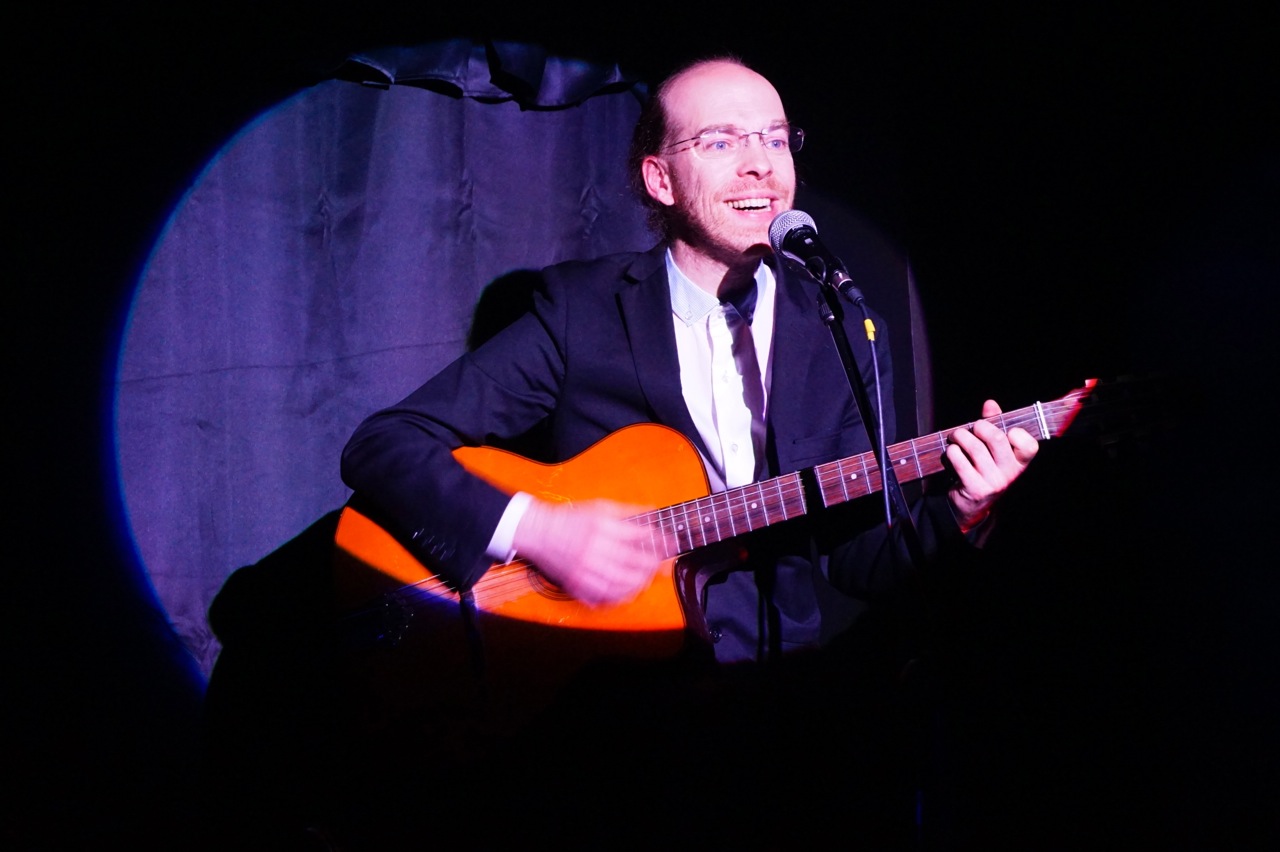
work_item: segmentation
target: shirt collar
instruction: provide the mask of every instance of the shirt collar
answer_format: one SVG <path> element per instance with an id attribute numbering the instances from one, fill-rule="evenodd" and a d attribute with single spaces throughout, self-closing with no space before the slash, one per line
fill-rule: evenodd
<path id="1" fill-rule="evenodd" d="M 672 309 L 674 314 L 687 325 L 692 325 L 707 317 L 710 313 L 721 305 L 721 301 L 693 283 L 678 267 L 669 248 L 666 252 L 666 264 Z M 762 260 L 755 273 L 755 286 L 732 305 L 750 323 L 761 294 L 773 288 L 775 283 L 774 273 L 768 264 Z"/>

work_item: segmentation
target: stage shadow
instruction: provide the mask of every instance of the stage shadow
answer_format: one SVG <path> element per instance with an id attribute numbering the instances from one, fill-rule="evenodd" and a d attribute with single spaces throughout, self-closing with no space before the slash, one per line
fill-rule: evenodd
<path id="1" fill-rule="evenodd" d="M 209 683 L 206 705 L 206 780 L 216 847 L 378 849 L 467 842 L 480 848 L 506 848 L 539 840 L 563 848 L 645 848 L 728 843 L 750 847 L 836 838 L 830 814 L 856 814 L 862 838 L 877 838 L 876 848 L 911 848 L 927 706 L 872 643 L 850 634 L 824 653 L 799 656 L 773 667 L 715 667 L 696 645 L 670 656 L 653 653 L 643 640 L 630 655 L 627 638 L 484 617 L 478 623 L 484 666 L 479 668 L 475 635 L 454 603 L 415 599 L 383 607 L 376 596 L 347 611 L 334 598 L 343 571 L 360 570 L 333 542 L 340 515 L 334 511 L 262 561 L 234 572 L 214 602 L 209 619 L 224 647 Z"/>

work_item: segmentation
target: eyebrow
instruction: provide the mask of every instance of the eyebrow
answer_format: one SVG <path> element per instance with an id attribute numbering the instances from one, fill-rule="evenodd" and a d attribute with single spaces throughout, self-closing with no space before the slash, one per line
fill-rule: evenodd
<path id="1" fill-rule="evenodd" d="M 736 132 L 741 130 L 737 125 L 731 124 L 718 124 L 709 126 L 697 131 L 695 135 L 699 136 L 703 134 L 715 131 L 725 131 Z M 774 120 L 764 127 L 763 130 L 771 130 L 789 126 L 789 121 L 785 120 Z M 756 131 L 749 131 L 752 133 L 758 132 Z"/>
<path id="2" fill-rule="evenodd" d="M 723 132 L 735 134 L 740 137 L 742 133 L 755 133 L 759 130 L 745 130 L 734 124 L 711 124 L 693 134 L 696 136 L 701 136 L 705 133 Z M 781 122 L 772 122 L 759 129 L 768 130 L 773 130 L 778 128 L 787 127 L 789 123 L 782 119 Z"/>

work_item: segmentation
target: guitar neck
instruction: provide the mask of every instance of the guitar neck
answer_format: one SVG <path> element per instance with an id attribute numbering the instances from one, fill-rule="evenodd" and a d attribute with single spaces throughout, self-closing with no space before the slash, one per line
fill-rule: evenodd
<path id="1" fill-rule="evenodd" d="M 745 533 L 809 513 L 803 470 L 646 513 L 636 519 L 655 531 L 655 548 L 669 559 Z M 874 452 L 870 451 L 813 467 L 810 471 L 817 488 L 813 490 L 824 509 L 881 491 L 885 483 Z M 1087 385 L 1049 403 L 1038 403 L 984 419 L 1006 432 L 1019 426 L 1043 441 L 1063 434 L 1080 410 L 1096 383 L 1091 380 Z M 913 481 L 941 472 L 950 429 L 891 445 L 887 449 L 887 459 L 899 482 Z"/>

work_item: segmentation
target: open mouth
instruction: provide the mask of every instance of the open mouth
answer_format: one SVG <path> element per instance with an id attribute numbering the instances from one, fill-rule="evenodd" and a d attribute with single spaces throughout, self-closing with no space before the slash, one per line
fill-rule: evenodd
<path id="1" fill-rule="evenodd" d="M 751 211 L 768 210 L 771 204 L 771 200 L 766 198 L 750 198 L 746 199 L 738 199 L 727 202 L 732 208 L 738 210 Z"/>

